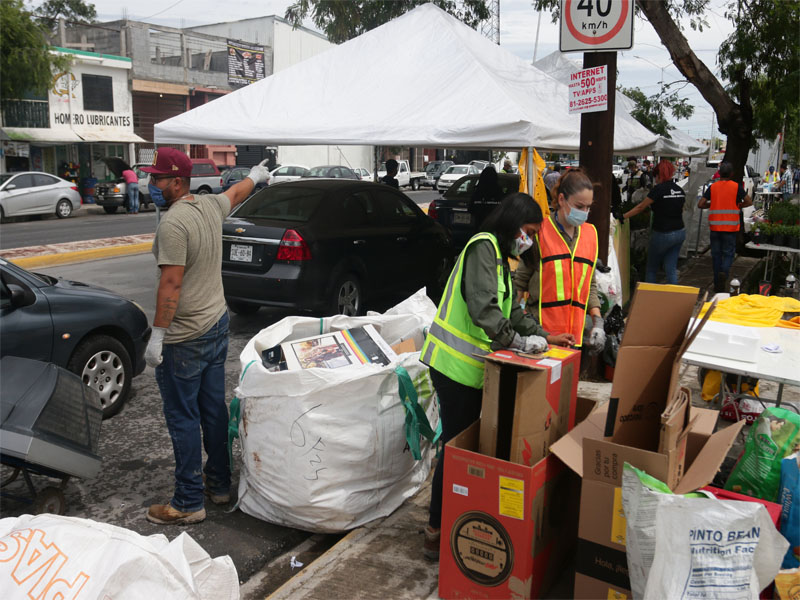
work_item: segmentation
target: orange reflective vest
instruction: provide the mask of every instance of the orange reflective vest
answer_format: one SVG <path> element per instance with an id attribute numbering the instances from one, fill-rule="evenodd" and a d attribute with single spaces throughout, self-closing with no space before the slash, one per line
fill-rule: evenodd
<path id="1" fill-rule="evenodd" d="M 586 307 L 598 252 L 597 232 L 593 225 L 585 223 L 578 228 L 576 233 L 577 237 L 572 252 L 553 221 L 555 214 L 543 221 L 537 239 L 540 255 L 540 270 L 539 319 L 543 328 L 552 334 L 571 333 L 575 336 L 577 346 L 582 345 Z"/>
<path id="2" fill-rule="evenodd" d="M 739 218 L 740 212 L 736 201 L 739 187 L 739 184 L 731 180 L 722 180 L 712 184 L 710 188 L 710 206 L 708 219 L 710 230 L 720 232 L 738 232 L 740 227 L 740 222 Z"/>

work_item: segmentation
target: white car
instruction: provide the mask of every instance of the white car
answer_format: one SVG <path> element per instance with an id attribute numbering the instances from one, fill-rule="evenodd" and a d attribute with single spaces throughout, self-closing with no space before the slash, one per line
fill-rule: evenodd
<path id="1" fill-rule="evenodd" d="M 269 184 L 272 184 L 299 179 L 309 172 L 309 167 L 302 165 L 281 165 L 273 170 L 270 174 Z"/>
<path id="2" fill-rule="evenodd" d="M 476 166 L 469 164 L 464 164 L 460 165 L 452 165 L 440 176 L 436 185 L 436 189 L 442 194 L 457 180 L 467 175 L 479 174 L 480 170 Z"/>
<path id="3" fill-rule="evenodd" d="M 361 180 L 369 181 L 373 181 L 373 176 L 371 172 L 364 168 L 353 168 L 353 171 L 359 176 Z"/>
<path id="4" fill-rule="evenodd" d="M 619 180 L 621 181 L 623 177 L 624 173 L 624 166 L 615 164 L 613 165 L 612 166 L 612 173 L 615 179 Z"/>
<path id="5" fill-rule="evenodd" d="M 50 174 L 39 172 L 0 173 L 0 218 L 44 214 L 54 214 L 60 218 L 69 217 L 75 208 L 79 208 L 82 202 L 78 187 L 73 183 Z"/>

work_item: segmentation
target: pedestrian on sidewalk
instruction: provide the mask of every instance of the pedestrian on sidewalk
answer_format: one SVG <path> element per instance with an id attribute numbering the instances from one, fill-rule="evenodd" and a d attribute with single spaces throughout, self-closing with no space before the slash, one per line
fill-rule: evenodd
<path id="1" fill-rule="evenodd" d="M 708 217 L 715 293 L 725 292 L 727 288 L 727 279 L 735 254 L 737 234 L 740 228 L 740 209 L 752 205 L 752 200 L 745 191 L 743 185 L 732 180 L 734 170 L 731 162 L 723 161 L 719 167 L 720 179 L 712 184 L 706 189 L 698 203 L 698 208 L 704 209 L 710 208 Z"/>
<path id="2" fill-rule="evenodd" d="M 190 189 L 192 162 L 186 154 L 174 148 L 163 148 L 156 151 L 152 166 L 142 169 L 150 174 L 149 192 L 157 206 L 163 200 L 170 208 L 158 225 L 152 249 L 159 269 L 156 311 L 152 332 L 145 354 L 146 363 L 153 368 L 163 401 L 163 409 L 175 456 L 175 490 L 168 504 L 155 504 L 148 507 L 147 520 L 160 524 L 187 524 L 205 520 L 204 494 L 215 504 L 224 504 L 230 501 L 230 470 L 227 445 L 228 410 L 225 401 L 225 363 L 228 345 L 228 317 L 221 277 L 222 243 L 221 233 L 222 223 L 231 210 L 248 197 L 256 185 L 269 179 L 267 167 L 254 166 L 247 177 L 221 194 L 192 196 Z M 201 444 L 208 456 L 204 468 L 202 464 Z"/>
<path id="3" fill-rule="evenodd" d="M 381 182 L 397 189 L 399 189 L 399 183 L 396 177 L 398 172 L 399 164 L 397 160 L 393 159 L 386 160 L 386 166 L 387 174 L 381 178 Z"/>
<path id="4" fill-rule="evenodd" d="M 132 169 L 129 168 L 122 171 L 122 176 L 126 184 L 126 192 L 128 200 L 127 214 L 137 214 L 139 211 L 139 197 L 138 178 L 136 174 Z"/>
<path id="5" fill-rule="evenodd" d="M 781 192 L 783 200 L 787 200 L 791 197 L 793 190 L 792 175 L 785 160 L 780 166 L 780 178 L 778 187 L 778 191 Z"/>
<path id="6" fill-rule="evenodd" d="M 548 344 L 569 345 L 575 341 L 570 334 L 550 335 L 530 316 L 525 314 L 514 298 L 510 273 L 509 258 L 518 256 L 534 244 L 533 239 L 542 224 L 542 212 L 537 203 L 528 194 L 516 193 L 509 196 L 485 219 L 483 231 L 471 238 L 457 260 L 421 351 L 421 361 L 430 367 L 431 378 L 439 399 L 442 430 L 442 440 L 445 444 L 480 416 L 484 375 L 484 363 L 476 357 L 505 347 L 528 353 L 546 351 Z M 443 460 L 438 460 L 432 483 L 428 525 L 425 530 L 424 556 L 432 560 L 438 560 L 442 509 Z"/>
<path id="7" fill-rule="evenodd" d="M 685 191 L 672 180 L 675 169 L 674 165 L 667 159 L 661 159 L 655 170 L 656 183 L 645 199 L 622 216 L 628 219 L 652 207 L 653 221 L 648 251 L 646 273 L 646 283 L 657 283 L 658 270 L 663 266 L 668 284 L 677 285 L 677 265 L 680 249 L 686 237 L 682 214 L 685 198 Z"/>

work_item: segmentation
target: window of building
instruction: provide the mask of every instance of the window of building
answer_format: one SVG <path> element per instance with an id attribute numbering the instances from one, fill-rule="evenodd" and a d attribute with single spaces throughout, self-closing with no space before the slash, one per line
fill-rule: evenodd
<path id="1" fill-rule="evenodd" d="M 110 112 L 114 112 L 112 77 L 86 74 L 82 74 L 83 98 L 84 110 L 92 110 Z"/>

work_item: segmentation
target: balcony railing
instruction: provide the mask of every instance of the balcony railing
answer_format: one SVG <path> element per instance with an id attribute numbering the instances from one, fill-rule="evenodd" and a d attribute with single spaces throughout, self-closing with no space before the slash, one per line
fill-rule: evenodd
<path id="1" fill-rule="evenodd" d="M 49 108 L 49 104 L 47 100 L 2 100 L 3 122 L 5 126 L 10 127 L 39 128 L 50 128 Z"/>

